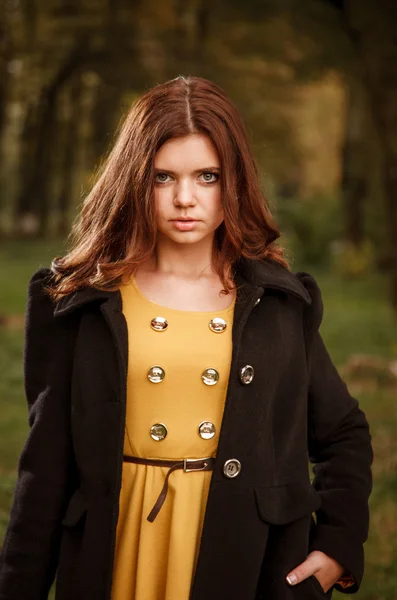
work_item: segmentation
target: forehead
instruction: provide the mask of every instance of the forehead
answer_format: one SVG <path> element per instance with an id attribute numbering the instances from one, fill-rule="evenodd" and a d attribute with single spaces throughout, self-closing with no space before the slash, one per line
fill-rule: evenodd
<path id="1" fill-rule="evenodd" d="M 194 170 L 206 167 L 219 167 L 219 158 L 216 150 L 212 142 L 209 137 L 203 134 L 192 134 L 185 137 L 170 139 L 161 146 L 155 157 L 154 164 L 155 168 L 162 168 L 172 170 Z"/>

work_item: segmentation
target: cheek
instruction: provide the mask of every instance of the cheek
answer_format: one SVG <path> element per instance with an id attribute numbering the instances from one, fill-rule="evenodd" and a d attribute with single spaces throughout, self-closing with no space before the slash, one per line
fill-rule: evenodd
<path id="1" fill-rule="evenodd" d="M 155 204 L 158 216 L 161 218 L 165 213 L 167 209 L 167 207 L 169 203 L 167 200 L 167 195 L 166 190 L 155 190 L 154 195 Z"/>
<path id="2" fill-rule="evenodd" d="M 215 189 L 208 190 L 208 195 L 206 196 L 206 200 L 208 211 L 212 213 L 215 216 L 223 213 L 223 211 L 220 186 Z"/>

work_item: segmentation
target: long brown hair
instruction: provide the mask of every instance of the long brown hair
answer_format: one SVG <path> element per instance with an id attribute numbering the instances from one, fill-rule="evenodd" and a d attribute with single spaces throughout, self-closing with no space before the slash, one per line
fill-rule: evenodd
<path id="1" fill-rule="evenodd" d="M 52 263 L 53 282 L 48 291 L 54 300 L 85 286 L 114 290 L 124 278 L 134 273 L 155 251 L 157 233 L 154 197 L 154 159 L 158 150 L 167 140 L 197 133 L 208 135 L 218 153 L 221 169 L 220 178 L 224 220 L 215 232 L 213 247 L 213 267 L 220 277 L 226 295 L 233 289 L 232 280 L 233 265 L 241 255 L 255 259 L 271 258 L 288 267 L 282 248 L 274 243 L 280 234 L 260 187 L 257 165 L 251 151 L 245 127 L 242 118 L 223 90 L 211 81 L 202 78 L 181 76 L 153 87 L 133 104 L 121 127 L 112 150 L 100 169 L 95 185 L 82 204 L 82 208 L 69 237 L 74 241 L 70 250 L 64 257 L 56 257 Z"/>

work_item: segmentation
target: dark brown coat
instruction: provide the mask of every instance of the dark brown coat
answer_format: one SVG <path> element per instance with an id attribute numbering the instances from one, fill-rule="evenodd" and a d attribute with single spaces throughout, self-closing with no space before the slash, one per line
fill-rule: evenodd
<path id="1" fill-rule="evenodd" d="M 347 591 L 357 591 L 363 575 L 363 545 L 368 533 L 368 499 L 371 489 L 372 453 L 368 423 L 356 400 L 350 395 L 333 364 L 318 332 L 323 312 L 320 290 L 309 273 L 293 274 L 275 262 L 241 259 L 235 276 L 239 286 L 233 326 L 233 351 L 229 383 L 215 467 L 211 481 L 197 567 L 190 600 L 300 600 L 327 598 L 313 576 L 292 588 L 285 581 L 286 574 L 304 560 L 310 550 L 318 549 L 337 559 L 353 575 L 357 584 Z M 105 292 L 89 288 L 70 295 L 54 305 L 41 291 L 50 269 L 40 268 L 29 281 L 25 353 L 25 382 L 31 430 L 20 458 L 18 482 L 0 562 L 0 600 L 45 600 L 58 567 L 56 600 L 110 600 L 112 570 L 121 478 L 126 395 L 127 331 L 119 292 Z M 223 473 L 224 462 L 235 457 L 243 464 L 240 475 L 230 480 Z M 256 369 L 253 382 L 245 386 L 239 379 L 240 368 L 248 363 Z M 308 458 L 315 464 L 315 480 L 310 484 Z"/>

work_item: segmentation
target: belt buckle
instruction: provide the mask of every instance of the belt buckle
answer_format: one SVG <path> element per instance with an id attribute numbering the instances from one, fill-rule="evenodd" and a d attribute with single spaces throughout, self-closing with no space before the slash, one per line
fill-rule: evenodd
<path id="1" fill-rule="evenodd" d="M 184 472 L 189 472 L 205 470 L 207 466 L 208 462 L 207 463 L 204 461 L 208 461 L 213 457 L 205 457 L 207 458 L 191 459 L 183 459 L 184 466 L 183 468 Z M 188 468 L 187 463 L 190 462 L 195 463 L 200 462 L 204 462 L 204 465 L 200 467 L 196 468 Z"/>

